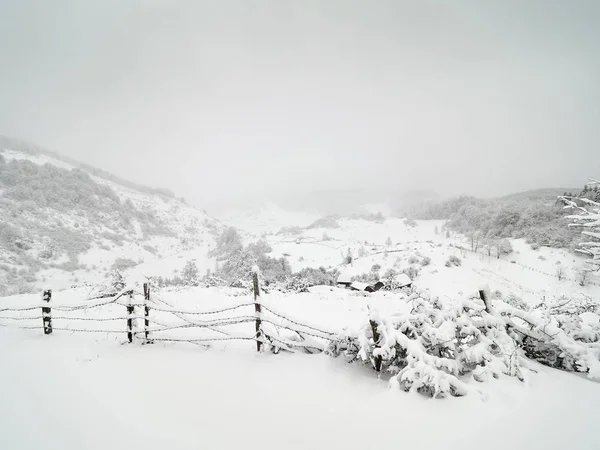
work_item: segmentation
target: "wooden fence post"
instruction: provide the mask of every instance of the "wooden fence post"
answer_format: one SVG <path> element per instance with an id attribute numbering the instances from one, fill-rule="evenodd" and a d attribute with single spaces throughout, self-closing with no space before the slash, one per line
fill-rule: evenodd
<path id="1" fill-rule="evenodd" d="M 153 342 L 149 338 L 150 333 L 149 330 L 150 322 L 149 318 L 150 310 L 148 303 L 150 300 L 150 287 L 147 282 L 143 284 L 144 296 L 144 322 L 145 340 L 146 344 Z"/>
<path id="2" fill-rule="evenodd" d="M 370 319 L 370 325 L 372 330 L 374 345 L 375 350 L 380 348 L 380 343 L 381 337 L 378 331 L 378 325 L 376 321 Z M 381 372 L 382 362 L 382 358 L 381 354 L 374 357 L 374 367 L 377 372 Z"/>
<path id="3" fill-rule="evenodd" d="M 45 335 L 51 334 L 53 330 L 52 327 L 51 308 L 50 306 L 44 307 L 43 305 L 42 310 L 42 314 L 44 333 Z M 52 295 L 52 291 L 49 289 L 43 291 L 43 295 L 42 297 L 43 301 L 47 302 L 49 306 L 51 299 Z"/>
<path id="4" fill-rule="evenodd" d="M 256 340 L 257 351 L 261 352 L 262 342 L 259 340 L 262 339 L 261 322 L 261 312 L 260 295 L 260 291 L 258 277 L 258 269 L 253 270 L 253 286 L 254 298 L 255 314 L 256 318 L 255 322 Z"/>
<path id="5" fill-rule="evenodd" d="M 491 312 L 491 301 L 488 297 L 486 290 L 482 289 L 479 290 L 479 295 L 484 304 L 485 308 L 485 311 L 489 313 Z"/>
<path id="6" fill-rule="evenodd" d="M 133 342 L 134 333 L 133 335 L 133 316 L 135 311 L 135 307 L 133 305 L 133 291 L 129 291 L 127 310 L 128 315 L 127 322 L 127 334 L 129 343 Z"/>

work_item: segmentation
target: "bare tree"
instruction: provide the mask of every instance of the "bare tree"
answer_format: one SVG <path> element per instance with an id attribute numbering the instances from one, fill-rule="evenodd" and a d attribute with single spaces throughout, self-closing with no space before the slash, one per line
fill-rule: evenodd
<path id="1" fill-rule="evenodd" d="M 470 240 L 471 244 L 471 250 L 475 252 L 476 251 L 477 251 L 480 245 L 481 240 L 481 236 L 478 230 L 474 232 L 470 233 L 468 236 Z"/>

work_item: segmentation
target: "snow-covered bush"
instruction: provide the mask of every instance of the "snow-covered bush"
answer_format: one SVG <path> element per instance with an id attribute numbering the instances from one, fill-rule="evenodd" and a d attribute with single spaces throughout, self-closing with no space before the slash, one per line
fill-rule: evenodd
<path id="1" fill-rule="evenodd" d="M 340 216 L 336 215 L 330 215 L 328 216 L 322 217 L 318 219 L 311 224 L 307 227 L 308 229 L 319 228 L 326 228 L 333 229 L 341 227 L 338 222 Z"/>
<path id="2" fill-rule="evenodd" d="M 410 264 L 417 264 L 419 261 L 418 257 L 415 255 L 411 255 L 410 257 L 409 255 L 408 262 Z"/>
<path id="3" fill-rule="evenodd" d="M 429 257 L 423 257 L 420 263 L 423 266 L 427 266 L 431 264 L 431 258 Z"/>
<path id="4" fill-rule="evenodd" d="M 403 222 L 406 226 L 412 227 L 416 227 L 417 225 L 416 221 L 414 219 L 410 218 L 405 218 Z"/>
<path id="5" fill-rule="evenodd" d="M 590 378 L 600 379 L 600 350 L 597 344 L 600 337 L 600 318 L 597 314 L 598 304 L 590 300 L 559 299 L 549 304 L 543 303 L 528 311 L 521 310 L 500 301 L 483 303 L 478 297 L 444 305 L 437 297 L 431 297 L 427 291 L 410 295 L 409 311 L 382 318 L 377 312 L 370 312 L 368 319 L 360 331 L 343 335 L 331 344 L 328 352 L 334 356 L 345 355 L 349 361 L 362 361 L 376 370 L 391 373 L 390 385 L 406 391 L 415 391 L 433 397 L 458 396 L 467 394 L 473 381 L 482 382 L 505 375 L 524 379 L 525 358 L 529 357 L 547 365 L 571 371 L 586 372 Z"/>
<path id="6" fill-rule="evenodd" d="M 411 280 L 413 280 L 418 277 L 420 273 L 420 269 L 416 266 L 409 266 L 409 267 L 402 270 L 402 273 L 406 274 Z"/>
<path id="7" fill-rule="evenodd" d="M 308 289 L 311 285 L 307 279 L 297 275 L 295 275 L 289 278 L 281 290 L 285 292 L 294 292 L 299 293 L 308 292 Z"/>
<path id="8" fill-rule="evenodd" d="M 460 266 L 462 262 L 460 258 L 455 255 L 450 255 L 445 264 L 446 267 L 456 267 Z"/>

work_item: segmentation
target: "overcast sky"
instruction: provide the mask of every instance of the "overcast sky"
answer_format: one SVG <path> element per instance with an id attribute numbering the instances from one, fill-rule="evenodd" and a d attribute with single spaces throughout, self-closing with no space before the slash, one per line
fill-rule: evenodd
<path id="1" fill-rule="evenodd" d="M 392 190 L 428 188 L 447 194 L 496 195 L 539 187 L 580 186 L 590 176 L 600 177 L 600 1 L 332 1 L 186 1 L 148 0 L 56 1 L 0 0 L 0 134 L 25 139 L 144 184 L 168 187 L 200 206 L 212 207 L 250 196 L 263 197 L 270 193 L 369 188 Z"/>

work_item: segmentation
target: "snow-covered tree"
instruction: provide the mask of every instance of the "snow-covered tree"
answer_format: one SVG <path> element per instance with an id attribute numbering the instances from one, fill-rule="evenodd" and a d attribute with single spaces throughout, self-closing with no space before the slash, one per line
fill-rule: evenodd
<path id="1" fill-rule="evenodd" d="M 189 285 L 198 285 L 200 278 L 198 268 L 196 264 L 193 260 L 189 260 L 184 267 L 181 272 L 181 277 L 183 280 L 184 284 Z"/>
<path id="2" fill-rule="evenodd" d="M 113 269 L 111 273 L 111 285 L 112 289 L 116 292 L 120 292 L 121 291 L 125 288 L 126 284 L 126 283 L 125 279 L 120 270 L 116 269 Z"/>
<path id="3" fill-rule="evenodd" d="M 590 260 L 587 261 L 590 271 L 600 271 L 600 202 L 584 197 L 568 197 L 564 196 L 559 198 L 565 203 L 566 208 L 574 210 L 575 214 L 568 215 L 566 218 L 572 221 L 569 226 L 583 228 L 582 233 L 587 239 L 579 243 L 579 247 L 578 251 L 589 256 Z M 594 185 L 596 188 L 600 181 L 593 180 L 586 187 L 588 192 L 596 192 L 587 187 Z"/>

